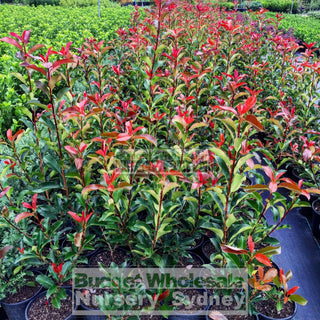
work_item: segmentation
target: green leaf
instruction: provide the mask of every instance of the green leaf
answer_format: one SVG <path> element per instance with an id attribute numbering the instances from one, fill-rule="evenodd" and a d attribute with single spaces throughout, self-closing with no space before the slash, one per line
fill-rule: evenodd
<path id="1" fill-rule="evenodd" d="M 19 265 L 21 266 L 16 267 L 13 272 L 14 276 L 15 275 L 20 272 L 20 271 L 23 267 L 23 265 Z"/>
<path id="2" fill-rule="evenodd" d="M 226 222 L 226 223 L 227 228 L 231 228 L 230 227 L 233 223 L 237 221 L 237 218 L 232 214 L 230 214 L 227 219 Z"/>
<path id="3" fill-rule="evenodd" d="M 269 246 L 265 247 L 257 251 L 257 253 L 261 253 L 267 256 L 268 257 L 270 257 L 277 254 L 281 254 L 281 247 L 279 246 Z"/>
<path id="4" fill-rule="evenodd" d="M 58 173 L 61 174 L 61 169 L 56 159 L 49 155 L 48 155 L 46 156 L 45 156 L 43 160 L 44 160 L 44 161 L 48 166 L 49 167 L 54 170 Z"/>
<path id="5" fill-rule="evenodd" d="M 232 235 L 229 241 L 231 244 L 233 240 L 237 235 L 239 235 L 241 233 L 242 233 L 248 230 L 251 230 L 252 227 L 250 226 L 245 226 L 241 228 L 236 232 Z"/>
<path id="6" fill-rule="evenodd" d="M 47 290 L 47 293 L 46 296 L 48 300 L 49 298 L 52 294 L 56 293 L 59 287 L 56 285 L 54 285 Z"/>
<path id="7" fill-rule="evenodd" d="M 52 301 L 51 301 L 53 306 L 57 309 L 60 309 L 61 307 L 61 302 L 60 298 L 59 298 L 56 296 L 55 295 L 52 299 Z"/>
<path id="8" fill-rule="evenodd" d="M 62 187 L 61 186 L 60 183 L 54 182 L 47 182 L 39 184 L 37 189 L 33 189 L 33 192 L 36 193 L 40 193 L 44 192 L 48 190 L 54 189 L 58 189 Z"/>
<path id="9" fill-rule="evenodd" d="M 253 154 L 248 154 L 244 156 L 245 157 L 240 158 L 235 167 L 235 172 L 239 172 L 237 171 L 243 166 L 246 161 L 253 157 Z"/>
<path id="10" fill-rule="evenodd" d="M 39 275 L 36 277 L 36 281 L 40 284 L 45 288 L 47 289 L 51 288 L 54 284 L 53 280 L 47 276 L 45 275 Z"/>
<path id="11" fill-rule="evenodd" d="M 171 218 L 168 218 L 164 220 L 160 226 L 160 227 L 157 233 L 156 241 L 164 235 L 170 232 L 171 232 L 170 223 L 175 220 Z"/>
<path id="12" fill-rule="evenodd" d="M 170 182 L 172 183 L 168 183 L 163 189 L 163 196 L 168 192 L 173 189 L 179 187 L 179 184 L 178 183 Z"/>
<path id="13" fill-rule="evenodd" d="M 230 160 L 223 150 L 220 149 L 216 147 L 212 146 L 210 147 L 210 151 L 214 152 L 216 156 L 219 156 L 226 164 L 226 165 L 230 166 L 231 165 Z"/>
<path id="14" fill-rule="evenodd" d="M 230 176 L 230 172 L 228 167 L 225 161 L 221 157 L 217 156 L 216 155 L 216 160 L 222 172 L 227 180 L 229 180 Z"/>
<path id="15" fill-rule="evenodd" d="M 145 232 L 150 239 L 151 239 L 150 232 L 150 228 L 145 222 L 141 221 L 140 221 L 134 226 L 137 227 L 139 229 L 140 229 Z"/>
<path id="16" fill-rule="evenodd" d="M 241 183 L 247 178 L 243 175 L 237 174 L 235 174 L 231 185 L 231 192 L 235 192 L 238 191 L 241 185 Z"/>
<path id="17" fill-rule="evenodd" d="M 222 242 L 224 235 L 224 234 L 222 230 L 217 228 L 211 227 L 207 227 L 204 229 L 207 229 L 211 231 L 217 235 L 220 239 Z"/>
<path id="18" fill-rule="evenodd" d="M 292 294 L 291 296 L 290 294 L 290 300 L 295 302 L 299 304 L 304 306 L 305 305 L 306 305 L 308 301 L 304 298 L 301 296 L 296 294 Z"/>

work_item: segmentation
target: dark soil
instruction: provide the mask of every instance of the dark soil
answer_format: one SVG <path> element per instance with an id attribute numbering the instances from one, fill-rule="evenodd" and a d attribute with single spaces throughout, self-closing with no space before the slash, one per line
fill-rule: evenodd
<path id="1" fill-rule="evenodd" d="M 85 303 L 85 301 L 81 301 L 83 305 L 87 308 L 95 310 L 99 310 L 100 309 L 98 304 L 95 300 L 95 296 L 103 296 L 103 298 L 106 292 L 106 294 L 110 294 L 113 292 L 112 289 L 108 288 L 102 288 L 100 289 L 95 289 L 85 290 L 81 290 L 84 297 L 88 298 L 88 299 L 90 303 Z"/>
<path id="2" fill-rule="evenodd" d="M 151 314 L 140 315 L 140 317 L 139 315 L 140 320 L 160 320 L 164 318 L 160 315 L 152 315 L 152 311 Z M 142 304 L 141 309 L 146 308 L 148 308 L 150 305 L 150 301 L 148 299 L 144 299 L 143 302 L 143 306 Z"/>
<path id="3" fill-rule="evenodd" d="M 186 304 L 184 304 L 177 306 L 177 310 L 180 311 L 186 311 L 192 313 L 197 313 L 193 311 L 199 311 L 204 310 L 206 306 L 204 306 L 200 304 L 197 303 L 197 297 L 204 294 L 200 291 L 195 289 L 179 289 L 180 294 L 178 295 L 182 297 L 182 295 L 186 297 Z M 190 304 L 187 304 L 188 301 L 190 301 Z"/>
<path id="4" fill-rule="evenodd" d="M 201 260 L 195 256 L 192 256 L 192 258 L 185 257 L 181 257 L 179 260 L 177 267 L 181 267 L 184 268 L 190 266 L 193 268 L 202 268 L 202 264 L 203 264 Z"/>
<path id="5" fill-rule="evenodd" d="M 113 252 L 113 254 L 112 256 L 110 251 L 104 251 L 94 256 L 90 262 L 91 266 L 98 266 L 98 264 L 99 262 L 103 264 L 105 266 L 109 267 L 111 263 L 112 262 L 116 263 L 119 266 L 126 261 L 127 257 L 126 252 L 121 250 L 117 250 Z"/>
<path id="6" fill-rule="evenodd" d="M 217 251 L 213 244 L 210 242 L 212 241 L 208 241 L 203 247 L 203 251 L 206 256 L 210 259 L 211 254 L 216 253 Z"/>
<path id="7" fill-rule="evenodd" d="M 18 291 L 14 294 L 7 297 L 3 300 L 6 303 L 12 304 L 24 301 L 30 298 L 35 295 L 40 288 L 40 286 L 35 280 L 35 279 L 37 275 L 33 276 L 35 277 L 29 276 L 26 278 L 28 282 L 33 282 L 35 283 L 35 287 L 29 286 L 24 286 L 18 289 Z"/>
<path id="8" fill-rule="evenodd" d="M 245 178 L 247 179 L 243 182 L 243 185 L 248 186 L 249 186 L 253 183 L 252 182 L 249 178 Z"/>
<path id="9" fill-rule="evenodd" d="M 209 230 L 206 231 L 206 236 L 209 238 L 214 238 L 216 236 L 215 233 Z"/>
<path id="10" fill-rule="evenodd" d="M 35 300 L 31 306 L 28 312 L 28 316 L 29 320 L 65 320 L 72 312 L 72 299 L 68 294 L 66 300 L 61 300 L 61 309 L 57 309 L 49 302 L 47 306 L 46 303 L 47 300 L 45 295 Z"/>
<path id="11" fill-rule="evenodd" d="M 294 311 L 294 304 L 290 302 L 283 304 L 283 306 L 282 310 L 278 313 L 276 307 L 276 302 L 271 299 L 267 299 L 269 300 L 265 300 L 259 301 L 256 305 L 257 311 L 262 314 L 276 319 L 285 318 L 290 316 L 293 315 Z"/>

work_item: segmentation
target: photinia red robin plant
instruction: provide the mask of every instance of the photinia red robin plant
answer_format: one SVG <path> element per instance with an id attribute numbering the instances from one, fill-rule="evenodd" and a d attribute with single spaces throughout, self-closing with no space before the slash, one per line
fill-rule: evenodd
<path id="1" fill-rule="evenodd" d="M 98 39 L 85 39 L 81 47 L 75 48 L 70 41 L 59 50 L 38 44 L 30 48 L 30 31 L 25 31 L 22 36 L 12 33 L 1 41 L 17 49 L 23 72 L 14 74 L 30 100 L 22 118 L 23 130 L 9 129 L 4 140 L 0 141 L 6 148 L 1 157 L 5 162 L 0 176 L 0 199 L 5 205 L 1 219 L 5 225 L 21 235 L 19 261 L 44 268 L 48 273 L 37 278 L 45 286 L 57 305 L 64 294 L 62 284 L 69 279 L 71 270 L 79 263 L 88 263 L 86 254 L 99 247 L 111 251 L 125 245 L 137 265 L 157 265 L 163 267 L 176 264 L 201 235 L 210 231 L 223 265 L 247 266 L 252 272 L 258 264 L 270 265 L 270 257 L 280 251 L 276 245 L 255 250 L 255 244 L 276 243 L 271 234 L 281 226 L 291 209 L 303 205 L 298 196 L 309 197 L 310 189 L 285 177 L 283 166 L 291 161 L 299 162 L 299 149 L 310 174 L 316 175 L 318 151 L 316 141 L 317 94 L 319 65 L 311 43 L 301 59 L 294 58 L 298 45 L 294 39 L 286 38 L 278 32 L 281 15 L 272 20 L 264 17 L 264 11 L 246 15 L 227 12 L 210 4 L 156 1 L 155 6 L 141 14 L 135 8 L 128 28 L 118 30 L 116 39 L 108 42 Z M 256 287 L 271 276 L 258 272 L 261 276 L 254 278 Z M 290 200 L 285 199 L 279 192 L 280 187 L 290 190 Z M 271 209 L 274 223 L 267 222 L 264 217 Z M 267 199 L 263 201 L 262 192 L 267 192 Z M 257 153 L 263 161 L 258 162 Z"/>

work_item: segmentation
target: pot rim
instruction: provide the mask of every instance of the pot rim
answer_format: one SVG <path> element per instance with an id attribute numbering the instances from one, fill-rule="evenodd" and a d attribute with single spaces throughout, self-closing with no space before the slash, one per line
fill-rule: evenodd
<path id="1" fill-rule="evenodd" d="M 43 296 L 46 295 L 47 291 L 47 290 L 42 292 L 33 298 L 28 304 L 25 310 L 25 320 L 29 320 L 28 316 L 28 312 L 30 308 L 34 301 Z M 76 305 L 72 312 L 64 319 L 67 320 L 71 319 L 72 315 L 73 315 L 73 311 L 77 309 L 78 308 L 78 304 L 76 302 Z M 70 290 L 69 289 L 65 289 L 67 294 L 71 296 L 72 295 L 74 295 L 75 300 L 76 299 L 76 295 Z"/>
<path id="2" fill-rule="evenodd" d="M 42 290 L 43 290 L 43 286 L 41 285 L 36 293 L 32 296 L 22 301 L 15 303 L 8 303 L 3 301 L 4 299 L 0 301 L 1 306 L 2 305 L 9 306 L 18 306 L 23 304 L 27 302 L 29 303 L 29 302 L 40 294 L 41 294 Z M 37 270 L 35 270 L 31 271 L 35 274 L 41 275 L 42 274 L 41 272 Z"/>
<path id="3" fill-rule="evenodd" d="M 294 310 L 293 314 L 287 317 L 283 318 L 276 318 L 270 317 L 260 312 L 259 311 L 259 315 L 263 316 L 265 319 L 270 320 L 290 320 L 294 318 L 297 312 L 297 303 L 293 302 L 295 301 L 290 301 L 294 306 Z"/>

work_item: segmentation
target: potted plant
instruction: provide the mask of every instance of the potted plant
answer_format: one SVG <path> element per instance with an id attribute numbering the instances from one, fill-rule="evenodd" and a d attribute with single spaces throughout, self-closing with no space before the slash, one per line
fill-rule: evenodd
<path id="1" fill-rule="evenodd" d="M 9 250 L 12 250 L 13 246 L 6 246 L 0 250 L 0 279 L 1 285 L 0 296 L 1 304 L 9 320 L 14 320 L 23 319 L 25 310 L 29 302 L 40 293 L 42 287 L 36 283 L 35 279 L 38 274 L 24 268 L 22 263 L 18 264 L 14 263 L 16 259 L 8 254 Z M 19 248 L 21 252 L 24 250 Z"/>
<path id="2" fill-rule="evenodd" d="M 287 282 L 291 279 L 292 275 L 293 274 L 289 271 L 286 275 L 281 268 L 279 274 L 272 280 L 274 284 L 273 286 L 269 286 L 266 290 L 263 291 L 263 300 L 256 302 L 255 305 L 256 308 L 259 313 L 259 318 L 264 320 L 279 319 L 293 319 L 297 311 L 296 304 L 297 303 L 304 305 L 308 302 L 304 298 L 294 293 L 299 289 L 298 285 L 290 289 L 289 290 Z M 260 278 L 260 281 L 267 282 L 261 278 Z"/>

